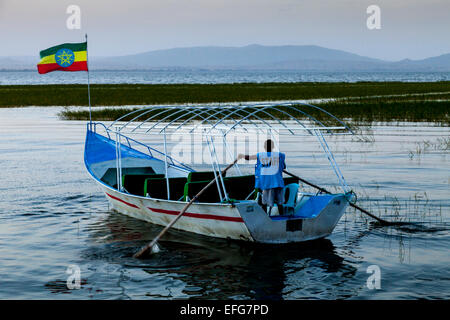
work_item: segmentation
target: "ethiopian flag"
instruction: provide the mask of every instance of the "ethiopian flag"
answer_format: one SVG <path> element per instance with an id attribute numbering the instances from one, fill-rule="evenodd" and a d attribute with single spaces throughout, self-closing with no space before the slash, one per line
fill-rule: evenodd
<path id="1" fill-rule="evenodd" d="M 37 66 L 39 74 L 43 74 L 57 70 L 64 71 L 88 71 L 87 62 L 87 41 L 82 43 L 67 43 L 59 45 L 40 51 L 40 56 L 41 60 Z"/>

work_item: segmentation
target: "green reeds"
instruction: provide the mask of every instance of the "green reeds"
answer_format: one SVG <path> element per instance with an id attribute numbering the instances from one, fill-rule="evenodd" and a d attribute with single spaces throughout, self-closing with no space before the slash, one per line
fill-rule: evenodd
<path id="1" fill-rule="evenodd" d="M 375 122 L 392 122 L 396 121 L 421 122 L 432 122 L 439 125 L 448 125 L 450 122 L 449 113 L 450 102 L 436 101 L 410 102 L 403 102 L 350 103 L 336 101 L 338 102 L 320 103 L 314 105 L 324 109 L 341 119 L 346 120 L 351 120 L 354 125 L 364 124 L 365 125 Z M 92 110 L 92 120 L 114 120 L 127 113 L 140 108 L 100 108 Z M 60 117 L 65 120 L 89 120 L 89 113 L 85 110 L 72 110 L 69 108 L 64 110 L 60 113 Z M 327 124 L 329 117 L 325 114 L 315 109 L 306 107 L 301 108 L 317 119 Z M 270 115 L 282 120 L 290 119 L 285 113 L 274 110 L 270 110 L 267 114 L 258 114 L 258 116 L 266 119 L 270 119 Z M 155 117 L 154 120 L 162 119 L 168 115 L 162 112 L 160 115 Z M 306 118 L 303 113 L 292 114 L 300 119 Z M 174 117 L 179 117 L 181 114 L 176 114 L 172 117 L 170 116 L 165 120 L 170 121 Z M 244 115 L 237 113 L 233 117 L 238 118 Z M 150 117 L 153 113 L 147 113 L 145 117 Z M 282 111 L 287 111 L 280 107 L 278 108 Z M 186 120 L 181 116 L 180 121 Z M 127 118 L 123 120 L 131 120 Z"/>
<path id="2" fill-rule="evenodd" d="M 411 160 L 415 158 L 421 159 L 420 158 L 420 156 L 428 152 L 433 151 L 446 152 L 450 151 L 450 138 L 448 137 L 440 137 L 433 141 L 429 140 L 425 140 L 420 142 L 416 142 L 415 144 L 415 148 L 413 150 L 409 150 L 408 155 Z"/>
<path id="3" fill-rule="evenodd" d="M 383 101 L 379 100 L 375 101 L 357 102 L 340 101 L 340 100 L 324 104 L 317 104 L 322 107 L 339 118 L 344 119 L 350 119 L 355 122 L 365 124 L 375 122 L 392 122 L 396 121 L 421 122 L 433 122 L 442 125 L 448 125 L 450 122 L 449 114 L 450 106 L 450 101 L 432 101 L 428 100 L 420 101 L 390 101 L 386 99 Z"/>
<path id="4" fill-rule="evenodd" d="M 393 82 L 322 83 L 270 83 L 206 84 L 172 84 L 158 85 L 136 84 L 97 84 L 91 85 L 91 98 L 93 109 L 92 120 L 113 120 L 134 109 L 126 108 L 95 108 L 103 106 L 137 106 L 161 104 L 170 104 L 247 102 L 287 100 L 332 99 L 332 101 L 312 103 L 345 120 L 352 119 L 352 123 L 391 122 L 396 121 L 431 122 L 447 126 L 450 122 L 448 112 L 450 105 L 450 81 L 444 82 L 413 83 Z M 88 101 L 86 85 L 17 85 L 15 86 L 0 86 L 0 107 L 31 106 L 86 106 Z M 88 112 L 65 109 L 60 115 L 62 119 L 75 120 L 88 120 Z M 304 107 L 306 111 L 319 120 L 325 120 L 322 113 L 310 108 Z M 281 112 L 271 111 L 278 118 L 285 119 L 286 115 Z M 302 118 L 303 114 L 299 113 L 297 117 Z M 236 117 L 242 116 L 236 113 Z"/>
<path id="5" fill-rule="evenodd" d="M 385 82 L 327 83 L 323 82 L 283 83 L 247 83 L 223 84 L 91 84 L 91 98 L 92 106 L 109 106 L 163 104 L 225 102 L 292 100 L 328 98 L 361 97 L 383 95 L 425 94 L 434 93 L 450 93 L 450 81 L 440 82 Z M 8 85 L 0 86 L 0 107 L 29 106 L 87 106 L 87 85 L 72 84 L 70 85 Z"/>

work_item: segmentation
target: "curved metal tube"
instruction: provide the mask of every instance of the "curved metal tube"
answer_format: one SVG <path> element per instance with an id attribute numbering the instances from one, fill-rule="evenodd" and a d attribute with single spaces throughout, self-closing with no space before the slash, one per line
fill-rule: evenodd
<path id="1" fill-rule="evenodd" d="M 132 111 L 120 117 L 111 123 L 107 128 L 111 128 L 120 121 L 134 114 L 138 114 L 118 129 L 122 130 L 138 119 L 153 111 L 163 109 L 143 121 L 133 128 L 130 132 L 134 132 L 144 124 L 167 113 L 167 115 L 160 119 L 144 133 L 148 133 L 158 125 L 171 117 L 176 116 L 173 120 L 169 121 L 159 133 L 163 130 L 167 130 L 170 126 L 187 115 L 194 114 L 175 127 L 174 132 L 180 129 L 184 125 L 197 117 L 202 117 L 200 123 L 194 126 L 190 131 L 191 132 L 200 126 L 207 123 L 211 126 L 208 131 L 208 134 L 219 125 L 223 123 L 228 119 L 233 120 L 233 124 L 228 124 L 229 129 L 224 133 L 226 134 L 238 126 L 247 132 L 247 128 L 243 125 L 243 121 L 247 121 L 259 131 L 263 130 L 261 126 L 264 123 L 270 130 L 276 130 L 272 125 L 263 118 L 257 115 L 260 113 L 267 115 L 268 117 L 277 122 L 295 136 L 294 127 L 290 128 L 278 118 L 267 110 L 274 110 L 286 115 L 293 120 L 310 134 L 312 134 L 310 130 L 292 114 L 287 110 L 281 110 L 280 107 L 284 107 L 304 115 L 311 121 L 326 129 L 332 134 L 331 129 L 319 120 L 297 106 L 303 106 L 313 108 L 324 113 L 339 123 L 352 134 L 354 133 L 343 121 L 324 109 L 307 103 L 299 102 L 298 103 L 264 104 L 259 104 L 239 106 L 225 106 L 227 107 L 207 106 L 198 107 L 192 106 L 157 106 L 147 107 Z M 237 120 L 233 116 L 240 112 L 246 113 L 242 118 Z M 253 122 L 252 117 L 260 121 Z M 216 121 L 209 121 L 214 118 Z M 184 113 L 177 117 L 179 113 Z"/>

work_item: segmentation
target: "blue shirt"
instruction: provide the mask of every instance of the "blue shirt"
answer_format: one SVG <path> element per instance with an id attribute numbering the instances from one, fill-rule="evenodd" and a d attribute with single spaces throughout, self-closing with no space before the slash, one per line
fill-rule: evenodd
<path id="1" fill-rule="evenodd" d="M 283 169 L 287 168 L 286 167 L 285 162 L 285 154 L 277 152 L 261 152 L 257 154 L 257 162 L 255 168 L 255 187 L 263 190 L 281 187 L 284 187 L 284 182 L 282 176 Z"/>

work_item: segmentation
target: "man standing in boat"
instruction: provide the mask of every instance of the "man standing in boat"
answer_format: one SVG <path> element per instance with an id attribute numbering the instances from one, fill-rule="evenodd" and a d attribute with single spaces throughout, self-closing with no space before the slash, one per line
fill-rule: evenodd
<path id="1" fill-rule="evenodd" d="M 247 155 L 239 154 L 237 159 L 253 160 L 257 161 L 255 168 L 255 189 L 260 189 L 262 198 L 262 207 L 267 213 L 267 206 L 269 206 L 269 216 L 273 207 L 276 202 L 279 213 L 282 216 L 284 212 L 283 207 L 284 199 L 283 195 L 284 181 L 282 175 L 283 170 L 286 168 L 285 161 L 285 154 L 280 152 L 272 152 L 274 144 L 272 140 L 268 139 L 264 144 L 265 152 L 260 152 L 255 155 Z"/>

